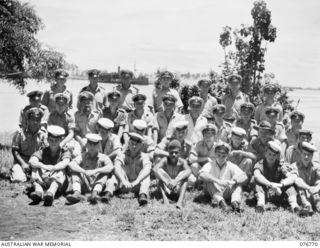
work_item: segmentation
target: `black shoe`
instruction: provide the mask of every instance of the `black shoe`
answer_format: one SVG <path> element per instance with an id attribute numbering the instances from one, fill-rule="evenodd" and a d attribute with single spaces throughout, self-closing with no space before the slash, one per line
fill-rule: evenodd
<path id="1" fill-rule="evenodd" d="M 255 209 L 256 212 L 259 213 L 263 213 L 265 211 L 264 206 L 258 205 L 257 205 Z"/>
<path id="2" fill-rule="evenodd" d="M 112 197 L 112 193 L 108 191 L 107 191 L 105 195 L 101 197 L 101 202 L 105 203 L 109 203 Z"/>
<path id="3" fill-rule="evenodd" d="M 240 203 L 236 201 L 235 201 L 231 203 L 231 207 L 233 212 L 240 213 L 242 213 L 244 210 L 240 207 Z"/>
<path id="4" fill-rule="evenodd" d="M 74 192 L 74 193 L 67 196 L 66 199 L 67 199 L 69 203 L 73 204 L 77 203 L 81 201 L 81 195 L 79 191 L 78 191 Z"/>
<path id="5" fill-rule="evenodd" d="M 313 211 L 311 206 L 307 206 L 300 210 L 299 215 L 300 217 L 304 217 L 311 216 L 314 214 L 314 211 Z"/>
<path id="6" fill-rule="evenodd" d="M 138 198 L 138 202 L 140 206 L 143 206 L 147 204 L 148 203 L 147 196 L 146 194 L 140 194 Z"/>
<path id="7" fill-rule="evenodd" d="M 42 198 L 42 193 L 38 191 L 35 191 L 31 193 L 30 196 L 31 201 L 32 199 L 33 204 L 37 204 L 41 202 Z"/>
<path id="8" fill-rule="evenodd" d="M 299 214 L 301 210 L 302 209 L 298 206 L 294 207 L 291 211 L 296 214 Z"/>
<path id="9" fill-rule="evenodd" d="M 222 211 L 227 213 L 230 212 L 230 208 L 229 207 L 224 200 L 220 200 L 222 201 L 219 201 L 219 206 Z"/>
<path id="10" fill-rule="evenodd" d="M 44 196 L 44 206 L 52 206 L 52 205 L 54 198 L 52 193 L 51 192 L 47 192 Z"/>
<path id="11" fill-rule="evenodd" d="M 88 200 L 90 200 L 88 201 L 92 204 L 97 204 L 98 199 L 99 197 L 98 198 L 98 193 L 95 191 L 94 190 L 91 194 L 91 195 Z"/>

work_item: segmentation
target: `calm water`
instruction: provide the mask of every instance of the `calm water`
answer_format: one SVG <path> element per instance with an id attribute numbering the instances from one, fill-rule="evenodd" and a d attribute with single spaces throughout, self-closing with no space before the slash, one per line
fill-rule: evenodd
<path id="1" fill-rule="evenodd" d="M 0 123 L 0 131 L 8 131 L 10 132 L 16 130 L 18 124 L 19 112 L 28 102 L 26 95 L 20 95 L 18 91 L 12 86 L 6 83 L 0 83 L 0 113 L 2 120 Z M 290 98 L 296 102 L 300 99 L 298 109 L 303 112 L 306 116 L 304 127 L 308 129 L 313 130 L 315 142 L 319 145 L 320 137 L 320 91 L 312 90 L 296 90 L 289 93 Z M 72 80 L 68 80 L 67 86 L 73 93 L 74 97 L 78 95 L 80 89 L 88 84 L 88 81 Z M 26 91 L 28 92 L 35 89 L 38 89 L 43 91 L 50 88 L 50 84 L 39 84 L 33 81 L 32 81 L 27 84 Z M 154 85 L 149 85 L 147 86 L 136 86 L 149 97 L 151 93 Z M 102 84 L 106 90 L 110 90 L 115 86 L 111 84 Z"/>

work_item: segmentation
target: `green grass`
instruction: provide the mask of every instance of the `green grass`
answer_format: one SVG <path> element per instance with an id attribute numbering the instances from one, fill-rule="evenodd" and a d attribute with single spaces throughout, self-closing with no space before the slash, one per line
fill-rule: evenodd
<path id="1" fill-rule="evenodd" d="M 199 191 L 192 191 L 186 193 L 185 207 L 181 212 L 172 205 L 168 207 L 163 205 L 156 190 L 155 181 L 152 181 L 151 194 L 151 199 L 147 207 L 139 208 L 137 201 L 131 194 L 114 197 L 109 205 L 100 203 L 94 206 L 85 201 L 75 205 L 68 206 L 64 197 L 57 198 L 52 207 L 43 207 L 42 204 L 35 206 L 29 205 L 30 200 L 23 192 L 27 184 L 13 184 L 6 180 L 0 179 L 0 211 L 7 214 L 0 215 L 0 240 L 269 240 L 320 240 L 320 214 L 305 218 L 300 218 L 286 209 L 274 207 L 262 214 L 256 214 L 253 207 L 243 204 L 245 212 L 240 215 L 223 213 L 220 209 L 211 207 L 209 200 Z M 12 156 L 10 150 L 1 150 L 1 171 L 8 171 L 12 162 Z M 5 138 L 0 135 L 1 144 L 10 146 L 12 135 L 7 133 Z"/>

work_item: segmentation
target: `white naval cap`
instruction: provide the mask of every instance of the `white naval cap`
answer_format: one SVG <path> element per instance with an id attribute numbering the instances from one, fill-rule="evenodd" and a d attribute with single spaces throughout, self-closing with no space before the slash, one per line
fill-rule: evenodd
<path id="1" fill-rule="evenodd" d="M 64 135 L 65 134 L 65 130 L 61 127 L 56 125 L 49 125 L 47 128 L 48 134 L 55 137 L 60 137 Z"/>
<path id="2" fill-rule="evenodd" d="M 233 135 L 234 134 L 238 136 L 242 137 L 246 135 L 246 131 L 242 128 L 238 127 L 233 127 L 231 131 Z"/>
<path id="3" fill-rule="evenodd" d="M 190 122 L 186 121 L 179 121 L 177 122 L 173 125 L 174 130 L 175 129 L 180 129 L 180 130 L 184 129 L 188 127 L 188 123 Z"/>
<path id="4" fill-rule="evenodd" d="M 302 145 L 302 149 L 311 153 L 316 152 L 317 150 L 315 146 L 308 142 L 302 142 L 301 147 Z"/>
<path id="5" fill-rule="evenodd" d="M 274 141 L 270 141 L 268 142 L 268 146 L 273 152 L 277 153 L 281 153 L 282 150 L 281 147 L 278 142 Z"/>
<path id="6" fill-rule="evenodd" d="M 113 128 L 114 126 L 114 125 L 113 121 L 107 118 L 100 118 L 98 121 L 98 125 L 103 128 L 108 130 Z"/>
<path id="7" fill-rule="evenodd" d="M 134 128 L 138 129 L 139 130 L 143 130 L 147 128 L 147 123 L 143 120 L 134 120 L 132 124 L 133 124 Z"/>
<path id="8" fill-rule="evenodd" d="M 87 133 L 89 134 L 85 134 L 87 135 L 85 136 L 88 142 L 95 143 L 99 143 L 102 139 L 100 135 L 92 133 Z"/>

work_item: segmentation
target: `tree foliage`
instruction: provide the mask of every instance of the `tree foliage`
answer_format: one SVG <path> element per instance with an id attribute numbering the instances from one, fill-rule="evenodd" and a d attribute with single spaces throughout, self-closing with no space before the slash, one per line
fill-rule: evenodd
<path id="1" fill-rule="evenodd" d="M 45 78 L 50 79 L 51 71 L 63 67 L 65 63 L 63 55 L 51 49 L 43 49 L 41 43 L 37 40 L 35 36 L 44 26 L 41 20 L 37 15 L 35 10 L 27 3 L 22 3 L 17 0 L 1 0 L 0 9 L 0 55 L 0 77 L 7 79 L 20 89 L 23 89 L 26 83 L 25 79 L 27 76 L 41 80 Z"/>
<path id="2" fill-rule="evenodd" d="M 243 80 L 242 90 L 250 96 L 252 102 L 256 102 L 261 88 L 261 84 L 262 74 L 265 70 L 265 53 L 267 49 L 267 43 L 274 42 L 277 36 L 277 30 L 271 23 L 271 12 L 267 7 L 266 3 L 262 0 L 254 2 L 253 10 L 251 10 L 251 15 L 253 19 L 253 25 L 241 25 L 240 28 L 232 30 L 229 26 L 224 27 L 220 37 L 220 44 L 224 50 L 225 54 L 225 60 L 222 66 L 223 68 L 222 73 L 225 78 L 232 73 L 237 73 L 242 76 Z M 230 48 L 233 43 L 234 49 Z"/>

